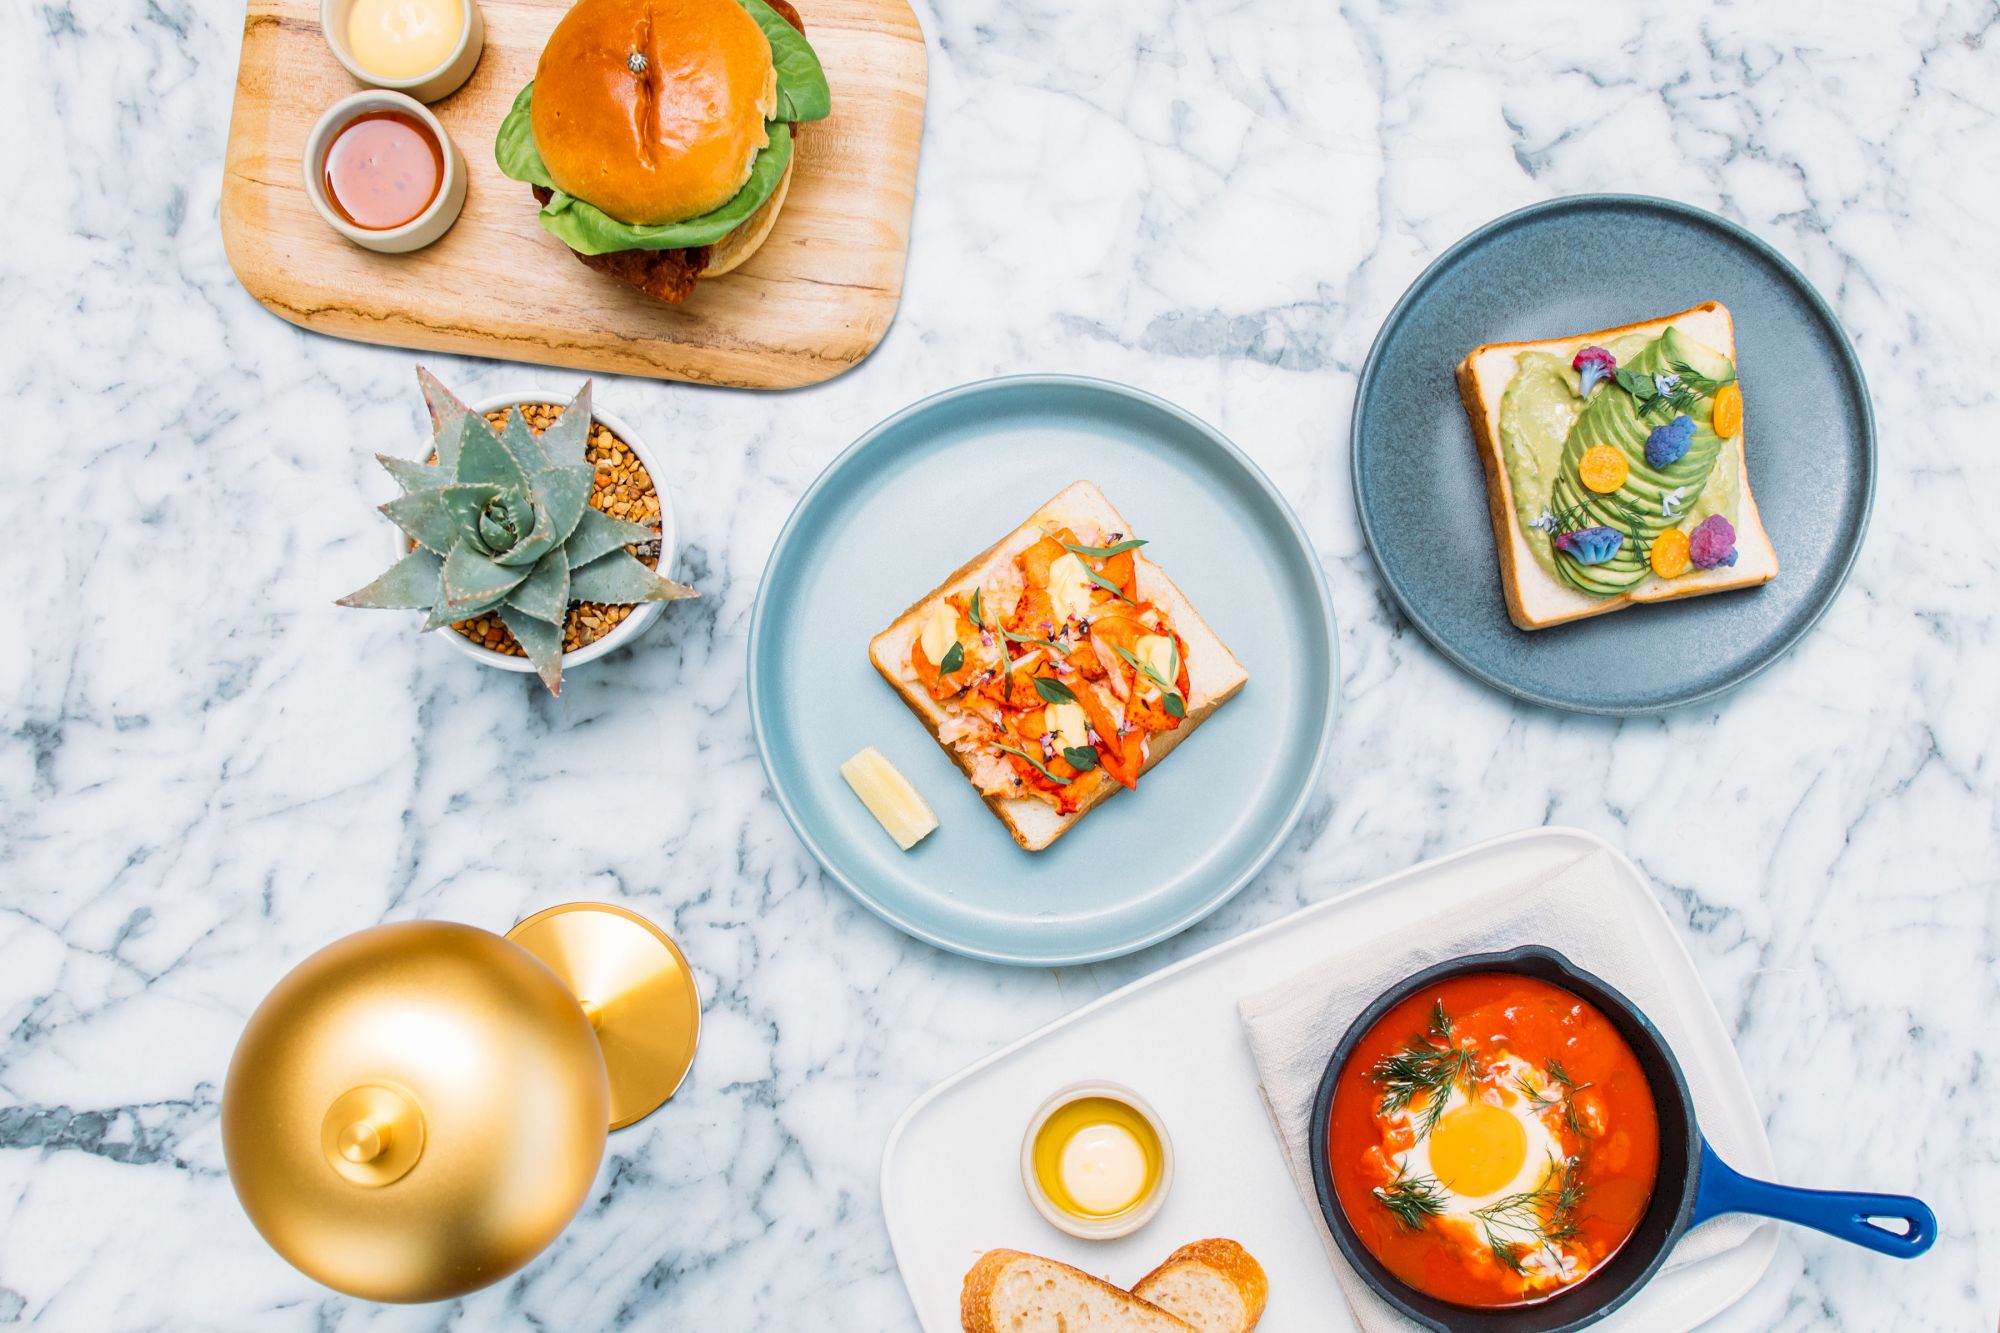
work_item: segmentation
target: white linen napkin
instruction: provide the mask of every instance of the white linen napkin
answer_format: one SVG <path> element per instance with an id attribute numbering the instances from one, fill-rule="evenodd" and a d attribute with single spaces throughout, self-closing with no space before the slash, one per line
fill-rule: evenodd
<path id="1" fill-rule="evenodd" d="M 1667 964 L 1636 938 L 1609 888 L 1619 872 L 1609 854 L 1600 849 L 1551 875 L 1504 886 L 1466 906 L 1413 920 L 1389 936 L 1372 937 L 1265 991 L 1238 1002 L 1267 1110 L 1293 1175 L 1361 1329 L 1376 1333 L 1415 1327 L 1381 1300 L 1342 1257 L 1320 1212 L 1308 1154 L 1313 1101 L 1332 1051 L 1358 1014 L 1396 982 L 1437 962 L 1472 953 L 1495 952 L 1533 943 L 1553 948 L 1624 993 L 1651 1019 L 1681 1060 L 1704 1132 L 1724 1160 L 1751 1160 L 1760 1154 L 1716 1108 L 1715 1077 L 1701 1067 L 1698 1048 L 1688 1039 L 1689 1025 L 1667 985 Z M 1742 1244 L 1760 1223 L 1754 1217 L 1724 1216 L 1691 1230 L 1669 1255 L 1666 1270 L 1692 1264 Z"/>

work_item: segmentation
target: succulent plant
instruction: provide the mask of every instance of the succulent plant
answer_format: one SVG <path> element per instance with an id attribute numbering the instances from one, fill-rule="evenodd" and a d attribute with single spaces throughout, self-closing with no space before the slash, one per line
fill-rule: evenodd
<path id="1" fill-rule="evenodd" d="M 496 611 L 552 694 L 560 693 L 565 620 L 572 600 L 627 605 L 693 598 L 695 590 L 661 576 L 622 548 L 658 538 L 653 527 L 620 520 L 588 505 L 596 470 L 584 457 L 592 419 L 589 383 L 538 438 L 516 407 L 498 432 L 421 368 L 417 372 L 432 422 L 433 463 L 376 455 L 404 493 L 379 508 L 416 543 L 409 553 L 368 586 L 338 600 L 341 606 L 425 610 L 425 631 Z"/>

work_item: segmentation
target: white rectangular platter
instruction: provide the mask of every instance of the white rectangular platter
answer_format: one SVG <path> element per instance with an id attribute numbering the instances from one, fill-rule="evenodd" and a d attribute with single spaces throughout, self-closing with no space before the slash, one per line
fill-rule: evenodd
<path id="1" fill-rule="evenodd" d="M 1271 1293 L 1262 1333 L 1355 1327 L 1308 1207 L 1296 1191 L 1267 1118 L 1236 1006 L 1239 997 L 1267 988 L 1340 948 L 1396 928 L 1411 900 L 1444 911 L 1507 882 L 1558 871 L 1595 850 L 1610 850 L 1621 872 L 1617 891 L 1633 930 L 1660 958 L 1693 1044 L 1676 1052 L 1690 1076 L 1715 1087 L 1722 1113 L 1756 1149 L 1738 1165 L 1753 1175 L 1773 1170 L 1768 1141 L 1733 1045 L 1680 938 L 1637 867 L 1593 835 L 1552 827 L 1505 836 L 1346 893 L 1190 958 L 1111 993 L 951 1077 L 919 1098 L 892 1129 L 883 1157 L 882 1194 L 886 1228 L 920 1322 L 927 1333 L 956 1333 L 961 1277 L 983 1251 L 1000 1246 L 1042 1253 L 1127 1286 L 1180 1244 L 1209 1235 L 1238 1239 L 1265 1265 Z M 1163 1210 L 1133 1237 L 1096 1243 L 1069 1238 L 1039 1218 L 1022 1188 L 1019 1143 L 1030 1116 L 1049 1092 L 1084 1078 L 1130 1085 L 1153 1104 L 1174 1140 L 1176 1177 Z M 1693 1328 L 1739 1299 L 1769 1266 L 1776 1244 L 1775 1228 L 1765 1224 L 1741 1246 L 1661 1275 L 1600 1327 L 1628 1331 Z"/>

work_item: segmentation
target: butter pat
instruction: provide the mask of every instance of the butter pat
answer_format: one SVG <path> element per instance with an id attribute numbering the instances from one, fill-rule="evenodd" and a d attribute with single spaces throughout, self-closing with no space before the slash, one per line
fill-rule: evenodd
<path id="1" fill-rule="evenodd" d="M 1176 685 L 1178 669 L 1173 641 L 1165 635 L 1147 635 L 1140 638 L 1134 648 L 1134 655 L 1143 666 L 1149 668 L 1170 685 Z"/>
<path id="2" fill-rule="evenodd" d="M 957 642 L 958 614 L 950 604 L 941 599 L 932 605 L 921 630 L 921 645 L 927 660 L 935 665 L 941 663 L 953 644 Z"/>
<path id="3" fill-rule="evenodd" d="M 907 851 L 939 826 L 933 810 L 905 776 L 877 749 L 871 746 L 862 750 L 841 765 L 840 772 L 850 787 L 901 849 Z"/>
<path id="4" fill-rule="evenodd" d="M 1089 594 L 1093 585 L 1084 562 L 1075 553 L 1067 553 L 1052 562 L 1049 568 L 1049 600 L 1059 625 L 1069 620 L 1087 616 L 1090 608 Z"/>
<path id="5" fill-rule="evenodd" d="M 1044 717 L 1044 730 L 1055 735 L 1058 745 L 1062 747 L 1081 747 L 1089 744 L 1086 715 L 1080 703 L 1057 703 L 1046 706 Z"/>

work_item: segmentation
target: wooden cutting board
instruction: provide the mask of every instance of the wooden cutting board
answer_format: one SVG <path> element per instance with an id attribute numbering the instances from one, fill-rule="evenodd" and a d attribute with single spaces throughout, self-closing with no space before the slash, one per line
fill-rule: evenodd
<path id="1" fill-rule="evenodd" d="M 279 316 L 312 330 L 366 342 L 742 387 L 790 388 L 830 379 L 865 358 L 884 337 L 899 302 L 913 205 L 927 83 L 924 36 L 906 0 L 800 0 L 799 7 L 832 89 L 832 117 L 797 127 L 795 179 L 778 221 L 760 252 L 735 272 L 701 284 L 685 304 L 673 307 L 586 268 L 538 224 L 530 188 L 501 175 L 493 158 L 494 133 L 567 6 L 566 0 L 480 0 L 486 26 L 485 51 L 471 80 L 433 108 L 470 166 L 468 198 L 458 223 L 436 244 L 408 255 L 378 255 L 347 242 L 320 218 L 303 190 L 301 157 L 309 130 L 326 107 L 357 88 L 320 36 L 317 0 L 250 0 L 220 202 L 225 249 L 249 293 Z"/>

